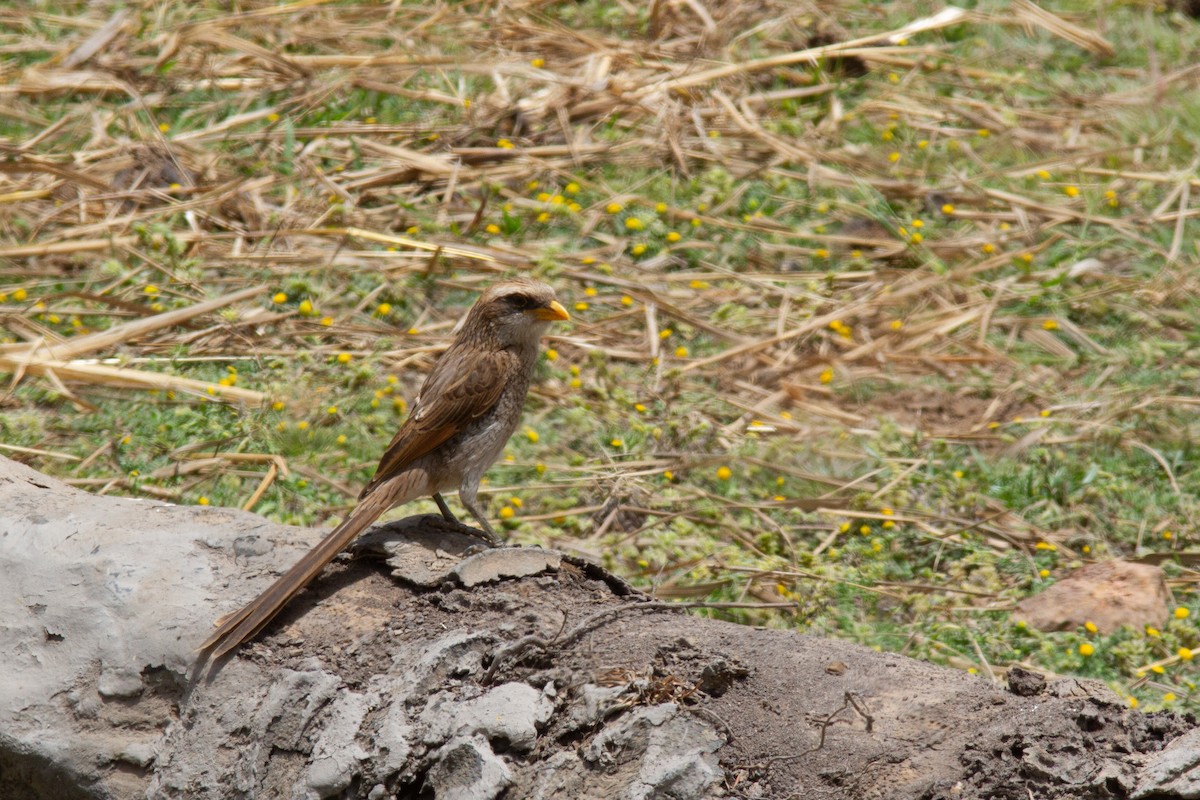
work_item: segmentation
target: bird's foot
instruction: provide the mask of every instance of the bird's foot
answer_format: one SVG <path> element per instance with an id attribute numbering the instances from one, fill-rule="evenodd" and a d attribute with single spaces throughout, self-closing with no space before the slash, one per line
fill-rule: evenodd
<path id="1" fill-rule="evenodd" d="M 435 515 L 427 515 L 427 522 L 430 527 L 434 527 L 441 531 L 461 534 L 479 540 L 488 547 L 496 547 L 503 543 L 496 537 L 493 531 L 489 531 L 471 526 L 456 519 L 447 519 L 443 516 Z"/>

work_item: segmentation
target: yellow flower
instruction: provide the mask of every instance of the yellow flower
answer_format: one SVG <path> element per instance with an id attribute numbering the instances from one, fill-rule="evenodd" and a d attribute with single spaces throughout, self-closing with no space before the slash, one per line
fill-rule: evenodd
<path id="1" fill-rule="evenodd" d="M 636 217 L 629 217 L 625 219 L 624 224 L 627 229 L 634 231 L 642 230 L 644 227 L 644 223 Z"/>
<path id="2" fill-rule="evenodd" d="M 1042 328 L 1048 331 L 1056 330 L 1059 326 L 1055 320 L 1051 319 L 1047 319 L 1043 321 Z"/>
<path id="3" fill-rule="evenodd" d="M 581 188 L 579 184 L 575 182 L 570 182 L 564 187 L 564 191 L 570 194 L 575 194 L 579 192 Z"/>
<path id="4" fill-rule="evenodd" d="M 339 445 L 344 445 L 347 441 L 347 435 L 342 434 L 337 437 L 336 442 Z"/>
<path id="5" fill-rule="evenodd" d="M 984 254 L 990 254 L 994 253 L 996 249 L 994 244 L 990 243 L 986 243 L 980 248 Z"/>
<path id="6" fill-rule="evenodd" d="M 1190 615 L 1190 610 L 1185 607 L 1178 607 L 1174 610 L 1173 614 L 1175 618 L 1180 620 L 1185 619 Z"/>
<path id="7" fill-rule="evenodd" d="M 955 208 L 952 204 L 946 203 L 941 208 L 942 213 L 949 216 L 955 213 Z"/>
<path id="8" fill-rule="evenodd" d="M 578 311 L 586 311 L 589 307 L 589 303 L 580 301 L 575 304 L 574 309 Z"/>
<path id="9" fill-rule="evenodd" d="M 819 381 L 823 384 L 828 384 L 832 382 L 834 375 L 832 368 L 827 368 L 821 372 L 819 376 Z"/>
<path id="10" fill-rule="evenodd" d="M 536 68 L 542 68 L 545 64 L 545 60 L 539 57 L 531 60 L 530 65 Z"/>
<path id="11" fill-rule="evenodd" d="M 1168 692 L 1163 695 L 1162 699 L 1164 703 L 1173 703 L 1176 699 L 1176 695 L 1172 692 Z"/>
<path id="12" fill-rule="evenodd" d="M 539 223 L 545 223 L 549 221 L 550 217 L 549 212 L 540 212 L 535 220 Z"/>
<path id="13" fill-rule="evenodd" d="M 640 413 L 646 412 L 647 408 L 644 404 L 640 403 L 634 404 L 634 409 Z"/>
<path id="14" fill-rule="evenodd" d="M 675 351 L 675 356 L 682 359 L 688 357 L 689 353 L 687 347 L 683 346 L 678 346 Z"/>
<path id="15" fill-rule="evenodd" d="M 349 363 L 352 359 L 352 355 L 346 352 L 342 352 L 337 355 L 336 359 L 339 363 L 344 364 Z"/>
<path id="16" fill-rule="evenodd" d="M 1157 638 L 1160 636 L 1160 632 L 1158 629 L 1151 626 L 1146 626 L 1145 630 L 1146 636 L 1153 638 Z"/>
<path id="17" fill-rule="evenodd" d="M 1050 570 L 1046 569 L 1041 569 L 1038 576 L 1044 579 L 1050 577 Z"/>
<path id="18" fill-rule="evenodd" d="M 27 297 L 26 289 L 21 288 L 17 288 L 13 293 L 13 299 L 17 301 L 24 301 Z"/>
<path id="19" fill-rule="evenodd" d="M 1130 696 L 1128 699 L 1128 704 L 1131 709 L 1137 709 L 1139 702 L 1136 697 Z"/>
<path id="20" fill-rule="evenodd" d="M 1095 650 L 1094 646 L 1089 643 L 1084 643 L 1079 646 L 1079 653 L 1085 657 L 1089 657 L 1094 654 Z"/>
<path id="21" fill-rule="evenodd" d="M 145 286 L 143 290 L 144 294 L 150 295 L 154 295 L 159 292 L 159 288 L 156 285 L 150 284 Z M 19 297 L 16 299 L 23 299 L 23 297 Z M 18 292 L 22 292 L 24 290 L 18 290 Z M 14 297 L 16 294 L 14 292 Z M 285 298 L 286 301 L 286 295 Z"/>
<path id="22" fill-rule="evenodd" d="M 301 420 L 297 424 L 297 428 L 300 430 L 307 430 L 309 427 L 309 422 Z"/>
<path id="23" fill-rule="evenodd" d="M 485 231 L 490 234 L 498 234 L 502 231 L 499 226 L 493 223 L 492 223 L 485 226 Z"/>
<path id="24" fill-rule="evenodd" d="M 1162 537 L 1166 540 L 1171 540 L 1173 537 L 1172 531 L 1166 530 L 1162 532 Z"/>
<path id="25" fill-rule="evenodd" d="M 311 315 L 314 310 L 311 301 L 306 299 L 301 302 L 298 307 L 298 311 L 303 315 Z"/>
<path id="26" fill-rule="evenodd" d="M 898 152 L 892 151 L 888 156 L 888 160 L 893 163 L 900 161 L 901 154 Z"/>
<path id="27" fill-rule="evenodd" d="M 1086 621 L 1084 624 L 1085 629 L 1090 633 L 1094 634 L 1098 632 L 1098 629 L 1094 622 L 1090 621 Z"/>
<path id="28" fill-rule="evenodd" d="M 871 529 L 869 525 L 864 524 L 859 527 L 859 533 L 862 535 L 866 535 L 870 533 Z"/>
<path id="29" fill-rule="evenodd" d="M 923 240 L 923 235 L 918 232 L 914 232 L 910 238 L 910 241 L 915 244 L 920 244 Z"/>
<path id="30" fill-rule="evenodd" d="M 640 243 L 635 245 L 630 249 L 630 253 L 635 256 L 639 256 L 645 253 L 647 248 L 645 244 Z"/>
<path id="31" fill-rule="evenodd" d="M 330 406 L 326 409 L 326 413 L 330 415 L 335 415 L 339 412 L 337 406 Z"/>
<path id="32" fill-rule="evenodd" d="M 329 327 L 333 325 L 334 321 L 333 317 L 327 316 L 321 319 L 320 322 L 321 326 Z"/>
<path id="33" fill-rule="evenodd" d="M 1037 177 L 1043 181 L 1050 180 L 1051 174 L 1046 170 L 1043 169 L 1036 172 Z"/>
<path id="34" fill-rule="evenodd" d="M 272 403 L 272 409 L 276 411 L 280 411 L 284 409 L 285 405 L 284 401 L 277 400 Z"/>
<path id="35" fill-rule="evenodd" d="M 682 235 L 675 231 L 671 231 L 666 234 L 666 240 L 671 243 L 675 243 L 681 241 Z"/>
<path id="36" fill-rule="evenodd" d="M 623 206 L 619 203 L 615 202 L 610 202 L 606 207 L 606 212 L 610 214 L 617 214 L 622 210 Z"/>
<path id="37" fill-rule="evenodd" d="M 623 447 L 624 445 L 623 439 L 614 437 L 610 442 L 611 446 L 615 448 Z"/>
<path id="38" fill-rule="evenodd" d="M 558 360 L 559 354 L 554 348 L 548 348 L 545 353 L 547 360 L 553 361 Z"/>
<path id="39" fill-rule="evenodd" d="M 900 330 L 903 326 L 903 322 L 900 320 L 893 320 L 890 324 L 891 330 Z"/>
<path id="40" fill-rule="evenodd" d="M 513 149 L 514 147 L 513 143 L 509 139 L 504 138 L 497 140 L 497 146 L 503 149 Z"/>
<path id="41" fill-rule="evenodd" d="M 928 140 L 921 139 L 917 143 L 917 147 L 922 150 L 927 148 L 929 143 Z"/>
<path id="42" fill-rule="evenodd" d="M 531 443 L 537 443 L 540 437 L 537 431 L 529 427 L 525 427 L 525 434 L 528 439 Z"/>
<path id="43" fill-rule="evenodd" d="M 287 302 L 288 298 L 286 294 L 282 292 L 279 292 L 274 295 L 272 299 L 274 303 L 278 304 L 282 304 Z"/>
<path id="44" fill-rule="evenodd" d="M 1079 195 L 1080 191 L 1078 187 L 1073 185 L 1069 185 L 1064 188 L 1064 192 L 1068 197 L 1073 198 L 1077 197 Z"/>
<path id="45" fill-rule="evenodd" d="M 722 466 L 717 469 L 716 474 L 717 478 L 721 480 L 729 480 L 732 476 L 732 472 L 730 468 L 726 466 Z"/>
<path id="46" fill-rule="evenodd" d="M 593 297 L 597 296 L 598 290 L 594 287 L 590 286 L 585 288 L 584 292 L 586 296 Z"/>
<path id="47" fill-rule="evenodd" d="M 159 124 L 158 128 L 159 128 L 160 132 L 165 133 L 170 130 L 170 125 L 164 122 Z"/>
<path id="48" fill-rule="evenodd" d="M 976 132 L 979 137 L 987 137 L 990 135 L 990 131 L 985 128 L 979 128 Z"/>
<path id="49" fill-rule="evenodd" d="M 523 508 L 523 501 L 518 496 L 510 497 L 510 504 L 516 508 Z"/>
<path id="50" fill-rule="evenodd" d="M 669 208 L 666 202 L 658 202 L 655 206 L 655 211 L 660 214 L 665 213 Z"/>
<path id="51" fill-rule="evenodd" d="M 380 316 L 385 316 L 391 313 L 392 307 L 387 303 L 382 303 L 377 306 L 376 310 L 376 314 Z"/>
<path id="52" fill-rule="evenodd" d="M 198 497 L 197 503 L 202 506 L 206 506 L 210 503 L 209 499 L 205 496 Z"/>
<path id="53" fill-rule="evenodd" d="M 510 519 L 514 517 L 516 512 L 511 506 L 505 506 L 500 509 L 499 514 L 500 518 L 506 520 Z"/>
<path id="54" fill-rule="evenodd" d="M 673 472 L 670 470 L 666 470 L 662 473 L 664 478 L 669 481 L 673 481 L 675 477 Z"/>
<path id="55" fill-rule="evenodd" d="M 702 221 L 698 218 L 692 218 L 690 221 L 690 225 L 695 228 L 701 227 Z"/>
<path id="56" fill-rule="evenodd" d="M 849 532 L 851 525 L 849 522 L 843 522 L 839 528 L 840 532 L 845 533 Z"/>
<path id="57" fill-rule="evenodd" d="M 631 296 L 627 295 L 623 295 L 620 301 L 622 305 L 627 306 L 632 306 L 635 301 Z"/>
<path id="58" fill-rule="evenodd" d="M 1193 652 L 1190 648 L 1182 647 L 1178 649 L 1177 654 L 1181 660 L 1185 661 L 1189 661 L 1193 659 Z"/>
<path id="59" fill-rule="evenodd" d="M 280 121 L 280 114 L 272 112 L 267 115 L 266 119 L 272 123 Z"/>

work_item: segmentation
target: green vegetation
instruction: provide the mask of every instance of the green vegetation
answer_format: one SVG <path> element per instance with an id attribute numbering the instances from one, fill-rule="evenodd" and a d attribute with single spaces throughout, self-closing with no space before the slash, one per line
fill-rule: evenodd
<path id="1" fill-rule="evenodd" d="M 1195 708 L 1196 559 L 1200 222 L 1197 218 L 1200 24 L 1149 3 L 1049 3 L 1057 22 L 1037 21 L 1009 3 L 982 2 L 956 22 L 887 41 L 881 36 L 938 10 L 927 3 L 618 4 L 588 0 L 531 5 L 318 3 L 156 3 L 153 7 L 43 2 L 0 14 L 6 85 L 0 109 L 0 371 L 19 373 L 0 413 L 0 452 L 91 491 L 243 507 L 295 525 L 326 525 L 349 508 L 459 316 L 486 282 L 530 270 L 554 283 L 575 320 L 555 330 L 521 431 L 491 475 L 489 507 L 518 543 L 538 542 L 590 555 L 663 597 L 714 600 L 731 619 L 811 631 L 987 674 L 1013 663 L 1102 678 L 1145 708 Z M 1014 623 L 1011 607 L 1086 562 L 1116 557 L 1162 559 L 1179 611 L 1159 630 L 1037 632 Z M 167 325 L 118 328 L 258 285 L 258 294 Z M 764 63 L 759 60 L 875 35 L 852 51 Z M 97 364 L 162 382 L 135 389 Z M 118 336 L 62 354 L 98 331 Z"/>

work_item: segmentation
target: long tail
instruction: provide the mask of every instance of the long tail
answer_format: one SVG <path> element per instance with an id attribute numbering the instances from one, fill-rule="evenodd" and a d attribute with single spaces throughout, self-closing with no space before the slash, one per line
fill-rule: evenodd
<path id="1" fill-rule="evenodd" d="M 339 552 L 389 508 L 420 496 L 425 488 L 425 475 L 414 470 L 406 472 L 381 485 L 359 503 L 345 520 L 306 554 L 282 576 L 242 609 L 226 617 L 199 648 L 201 652 L 213 649 L 212 658 L 218 658 L 252 638 L 276 616 L 296 594 L 306 587 Z"/>

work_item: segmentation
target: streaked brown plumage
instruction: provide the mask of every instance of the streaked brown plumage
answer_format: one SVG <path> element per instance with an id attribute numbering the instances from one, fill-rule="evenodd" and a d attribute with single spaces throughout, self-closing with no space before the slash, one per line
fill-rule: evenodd
<path id="1" fill-rule="evenodd" d="M 522 278 L 491 286 L 471 308 L 454 341 L 438 360 L 425 381 L 411 413 L 384 452 L 377 470 L 348 517 L 279 579 L 238 612 L 224 618 L 200 648 L 217 658 L 254 636 L 350 542 L 388 509 L 420 497 L 432 495 L 447 520 L 456 521 L 439 493 L 458 488 L 460 500 L 491 539 L 496 536 L 478 504 L 477 493 L 484 472 L 496 460 L 517 425 L 536 362 L 540 337 L 550 322 L 570 318 L 547 284 Z"/>

